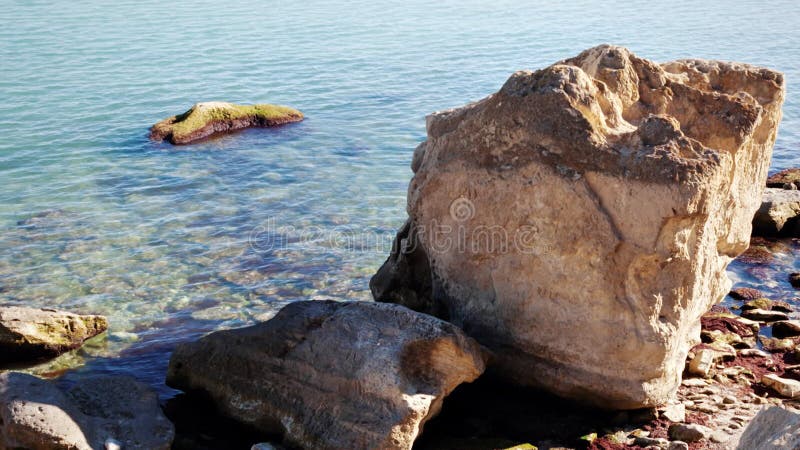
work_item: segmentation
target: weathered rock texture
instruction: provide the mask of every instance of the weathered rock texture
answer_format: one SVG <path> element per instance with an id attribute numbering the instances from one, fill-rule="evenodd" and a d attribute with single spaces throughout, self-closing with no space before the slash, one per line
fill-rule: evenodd
<path id="1" fill-rule="evenodd" d="M 265 104 L 249 105 L 240 105 L 224 102 L 205 102 L 195 104 L 192 108 L 182 114 L 168 118 L 154 125 L 151 129 L 150 138 L 156 141 L 166 140 L 175 145 L 191 143 L 208 137 L 215 134 L 224 133 L 251 127 L 271 127 L 303 120 L 303 113 L 287 106 Z"/>
<path id="2" fill-rule="evenodd" d="M 677 388 L 689 347 L 699 340 L 700 316 L 729 291 L 726 264 L 747 248 L 753 215 L 759 206 L 784 98 L 784 80 L 780 73 L 743 64 L 684 59 L 660 65 L 635 56 L 624 48 L 603 45 L 539 71 L 520 71 L 511 76 L 499 92 L 462 108 L 435 113 L 427 118 L 428 139 L 414 151 L 408 198 L 409 221 L 399 233 L 393 253 L 371 281 L 373 296 L 380 301 L 396 302 L 449 320 L 495 352 L 498 372 L 519 383 L 544 387 L 556 393 L 613 408 L 635 408 L 664 403 Z"/>
<path id="3" fill-rule="evenodd" d="M 110 440 L 117 441 L 124 450 L 166 450 L 170 448 L 174 435 L 174 428 L 159 408 L 157 394 L 145 385 L 127 377 L 95 377 L 81 380 L 70 390 L 62 391 L 55 384 L 24 373 L 9 372 L 0 375 L 0 449 L 61 450 L 95 450 L 107 448 L 104 444 Z"/>
<path id="4" fill-rule="evenodd" d="M 484 370 L 483 354 L 479 345 L 454 326 L 430 316 L 416 313 L 402 306 L 363 302 L 306 301 L 289 304 L 268 322 L 246 328 L 214 333 L 196 342 L 178 346 L 170 359 L 167 381 L 168 385 L 187 391 L 205 391 L 222 413 L 263 431 L 282 433 L 291 444 L 310 449 L 409 449 L 426 421 L 439 412 L 444 397 L 460 384 L 476 379 Z"/>
<path id="5" fill-rule="evenodd" d="M 13 306 L 0 307 L 0 364 L 24 361 L 56 356 L 64 352 L 81 346 L 85 340 L 104 332 L 108 326 L 106 318 L 98 315 L 81 315 L 55 310 Z"/>
<path id="6" fill-rule="evenodd" d="M 775 236 L 784 235 L 795 236 L 800 235 L 800 223 L 798 223 L 798 216 L 800 216 L 800 190 L 792 190 L 773 188 L 767 188 L 764 193 L 761 206 L 756 213 L 753 220 L 753 234 L 759 236 Z"/>
<path id="7" fill-rule="evenodd" d="M 800 448 L 800 415 L 777 406 L 769 406 L 760 411 L 746 427 L 739 441 L 738 450 L 784 450 Z"/>

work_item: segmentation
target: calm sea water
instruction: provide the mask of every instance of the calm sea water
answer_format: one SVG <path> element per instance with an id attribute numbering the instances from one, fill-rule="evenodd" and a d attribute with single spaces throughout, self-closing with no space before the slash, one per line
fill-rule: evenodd
<path id="1" fill-rule="evenodd" d="M 193 1 L 169 3 L 147 0 L 58 2 L 6 0 L 0 10 L 0 267 L 0 303 L 47 306 L 108 315 L 112 324 L 108 336 L 35 370 L 45 374 L 129 373 L 170 395 L 163 382 L 168 353 L 174 344 L 216 329 L 240 326 L 270 317 L 283 303 L 309 298 L 369 299 L 367 280 L 387 255 L 393 233 L 402 222 L 412 149 L 424 138 L 424 115 L 436 110 L 460 105 L 496 91 L 514 70 L 541 67 L 605 41 L 626 46 L 641 56 L 661 61 L 684 57 L 735 59 L 784 71 L 789 89 L 772 169 L 800 165 L 800 19 L 795 2 L 707 2 L 595 1 L 553 2 L 470 1 L 336 2 Z M 299 108 L 309 117 L 305 122 L 273 130 L 254 130 L 181 148 L 147 142 L 147 129 L 154 122 L 204 100 L 281 103 Z M 753 275 L 740 270 L 735 279 L 747 281 Z"/>

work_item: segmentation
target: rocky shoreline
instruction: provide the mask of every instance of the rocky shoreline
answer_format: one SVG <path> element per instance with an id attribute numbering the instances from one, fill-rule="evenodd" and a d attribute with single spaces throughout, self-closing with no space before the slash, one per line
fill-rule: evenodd
<path id="1" fill-rule="evenodd" d="M 767 180 L 781 192 L 763 191 L 786 88 L 781 73 L 743 64 L 686 59 L 657 65 L 620 47 L 602 45 L 541 70 L 515 72 L 497 93 L 477 102 L 427 117 L 428 138 L 414 152 L 408 198 L 409 221 L 399 230 L 391 255 L 369 283 L 376 302 L 310 300 L 290 303 L 269 320 L 250 327 L 216 332 L 173 349 L 165 383 L 186 393 L 159 410 L 153 390 L 131 379 L 90 378 L 70 387 L 11 370 L 0 375 L 0 448 L 69 449 L 214 448 L 210 430 L 188 424 L 187 415 L 231 421 L 240 429 L 235 442 L 256 450 L 275 448 L 429 449 L 743 449 L 791 448 L 800 444 L 800 323 L 793 304 L 743 280 L 733 290 L 725 270 L 735 257 L 757 280 L 778 275 L 767 270 L 781 241 L 757 236 L 794 235 L 798 213 L 792 193 L 799 192 L 793 172 L 783 171 Z M 16 363 L 56 356 L 107 329 L 106 318 L 14 307 L 0 307 L 0 360 Z M 271 105 L 242 106 L 212 101 L 154 125 L 150 138 L 183 144 L 218 133 L 250 126 L 270 126 L 303 119 L 298 111 Z M 800 287 L 800 274 L 791 272 L 777 282 Z"/>

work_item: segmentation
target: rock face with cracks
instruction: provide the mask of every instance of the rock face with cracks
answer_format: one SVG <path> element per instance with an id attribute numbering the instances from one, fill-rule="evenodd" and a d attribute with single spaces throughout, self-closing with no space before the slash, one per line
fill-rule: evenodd
<path id="1" fill-rule="evenodd" d="M 498 93 L 464 107 L 432 114 L 427 120 L 428 139 L 414 151 L 408 201 L 409 220 L 397 235 L 393 252 L 369 284 L 376 300 L 397 303 L 450 320 L 493 351 L 496 371 L 515 383 L 542 387 L 561 395 L 612 408 L 638 408 L 665 403 L 678 387 L 688 349 L 699 340 L 700 316 L 729 291 L 726 265 L 748 247 L 752 217 L 759 206 L 784 98 L 784 81 L 781 73 L 744 64 L 686 59 L 658 65 L 620 47 L 602 45 L 538 71 L 521 71 L 512 75 Z"/>
<path id="2" fill-rule="evenodd" d="M 410 449 L 425 422 L 439 412 L 444 398 L 459 384 L 476 379 L 484 370 L 483 352 L 479 345 L 453 325 L 427 315 L 416 313 L 402 306 L 365 302 L 302 301 L 285 306 L 272 320 L 251 327 L 214 333 L 196 342 L 178 346 L 171 358 L 167 378 L 168 385 L 184 390 L 205 392 L 223 414 L 263 431 L 283 433 L 289 444 L 309 449 Z"/>

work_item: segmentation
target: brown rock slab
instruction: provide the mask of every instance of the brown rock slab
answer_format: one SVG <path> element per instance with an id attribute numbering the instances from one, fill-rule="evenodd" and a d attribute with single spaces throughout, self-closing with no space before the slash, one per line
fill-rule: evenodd
<path id="1" fill-rule="evenodd" d="M 766 183 L 767 187 L 774 188 L 784 188 L 785 185 L 790 184 L 794 184 L 798 187 L 800 187 L 800 169 L 796 168 L 788 168 L 780 171 L 768 177 Z"/>
<path id="2" fill-rule="evenodd" d="M 336 448 L 361 449 L 410 449 L 426 421 L 438 413 L 444 398 L 458 385 L 476 379 L 484 371 L 484 357 L 480 346 L 455 326 L 430 316 L 417 313 L 398 305 L 362 302 L 303 301 L 287 305 L 271 320 L 248 328 L 216 332 L 196 342 L 178 345 L 170 361 L 167 383 L 184 391 L 204 391 L 223 414 L 262 431 L 282 433 L 289 444 L 309 449 Z"/>
<path id="3" fill-rule="evenodd" d="M 788 320 L 784 321 L 780 321 L 772 323 L 772 335 L 777 338 L 787 338 L 800 336 L 800 320 Z"/>

